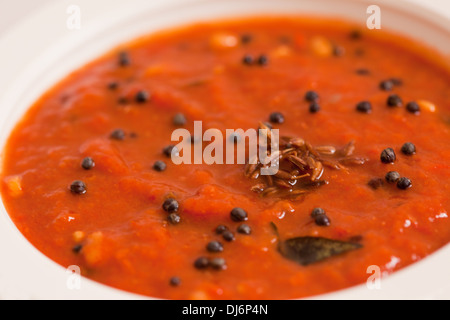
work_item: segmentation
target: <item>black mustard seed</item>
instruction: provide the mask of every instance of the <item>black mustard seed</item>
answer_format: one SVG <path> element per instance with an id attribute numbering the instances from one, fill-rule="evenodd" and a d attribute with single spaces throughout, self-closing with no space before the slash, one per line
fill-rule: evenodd
<path id="1" fill-rule="evenodd" d="M 416 152 L 416 148 L 414 144 L 410 142 L 406 142 L 408 143 L 403 144 L 401 148 L 401 152 L 406 155 L 414 155 Z"/>
<path id="2" fill-rule="evenodd" d="M 412 102 L 407 103 L 406 108 L 407 111 L 411 113 L 416 114 L 420 113 L 420 107 L 416 102 L 412 101 Z"/>
<path id="3" fill-rule="evenodd" d="M 170 213 L 167 218 L 170 223 L 175 225 L 181 222 L 181 218 L 178 214 L 174 213 Z"/>
<path id="4" fill-rule="evenodd" d="M 181 126 L 185 125 L 187 121 L 185 115 L 181 113 L 177 113 L 173 118 L 173 124 L 177 126 Z"/>
<path id="5" fill-rule="evenodd" d="M 269 119 L 271 123 L 279 124 L 284 123 L 285 119 L 282 113 L 278 112 L 274 112 L 270 114 Z"/>
<path id="6" fill-rule="evenodd" d="M 410 179 L 406 177 L 401 177 L 397 182 L 397 187 L 402 190 L 405 190 L 411 187 L 412 187 L 412 183 Z"/>
<path id="7" fill-rule="evenodd" d="M 331 222 L 330 221 L 329 217 L 326 214 L 322 214 L 315 217 L 314 220 L 316 224 L 316 225 L 321 226 L 329 226 Z"/>
<path id="8" fill-rule="evenodd" d="M 124 51 L 123 51 L 119 53 L 119 65 L 123 67 L 126 66 L 130 65 L 130 58 L 128 53 Z"/>
<path id="9" fill-rule="evenodd" d="M 319 98 L 319 94 L 317 92 L 310 90 L 311 91 L 307 91 L 305 95 L 305 100 L 311 102 L 316 102 Z"/>
<path id="10" fill-rule="evenodd" d="M 359 102 L 356 106 L 356 110 L 362 113 L 367 113 L 367 114 L 372 112 L 372 106 L 370 102 L 368 101 L 361 101 L 363 102 Z"/>
<path id="11" fill-rule="evenodd" d="M 227 268 L 225 259 L 223 258 L 217 257 L 210 259 L 210 264 L 211 268 L 215 269 L 216 270 L 223 270 Z"/>
<path id="12" fill-rule="evenodd" d="M 236 231 L 241 234 L 248 235 L 250 235 L 252 232 L 251 227 L 246 224 L 242 224 L 240 225 L 239 225 Z"/>
<path id="13" fill-rule="evenodd" d="M 156 171 L 161 172 L 165 170 L 167 166 L 165 162 L 160 160 L 156 161 L 153 165 L 153 169 Z"/>
<path id="14" fill-rule="evenodd" d="M 150 96 L 148 92 L 143 90 L 141 90 L 137 92 L 135 96 L 135 101 L 138 103 L 144 103 L 148 101 Z"/>
<path id="15" fill-rule="evenodd" d="M 194 262 L 194 267 L 198 269 L 204 269 L 208 267 L 210 263 L 209 259 L 205 257 L 198 257 Z"/>
<path id="16" fill-rule="evenodd" d="M 390 183 L 396 183 L 400 178 L 400 174 L 398 172 L 394 171 L 389 171 L 385 176 L 386 181 Z"/>
<path id="17" fill-rule="evenodd" d="M 125 138 L 125 132 L 121 129 L 116 129 L 112 131 L 110 135 L 110 138 L 114 140 L 124 140 Z"/>
<path id="18" fill-rule="evenodd" d="M 83 181 L 77 180 L 74 180 L 70 186 L 70 189 L 72 193 L 82 195 L 80 194 L 84 194 L 87 192 L 87 188 Z"/>
<path id="19" fill-rule="evenodd" d="M 241 221 L 245 221 L 248 219 L 248 215 L 246 211 L 243 209 L 238 207 L 231 209 L 230 215 L 232 220 L 237 222 Z"/>
<path id="20" fill-rule="evenodd" d="M 387 91 L 391 91 L 393 89 L 394 85 L 394 83 L 390 80 L 385 80 L 381 82 L 380 82 L 379 86 L 381 90 Z"/>
<path id="21" fill-rule="evenodd" d="M 387 148 L 383 150 L 380 156 L 380 158 L 381 162 L 386 163 L 393 163 L 396 159 L 396 155 L 393 149 L 391 148 Z"/>
<path id="22" fill-rule="evenodd" d="M 228 230 L 228 227 L 224 225 L 220 225 L 216 227 L 215 232 L 215 233 L 219 235 L 224 233 L 224 232 Z"/>
<path id="23" fill-rule="evenodd" d="M 319 207 L 315 208 L 314 208 L 311 213 L 311 217 L 315 218 L 316 216 L 325 214 L 326 213 L 325 210 Z"/>
<path id="24" fill-rule="evenodd" d="M 391 94 L 387 99 L 387 105 L 390 107 L 401 107 L 403 104 L 403 102 L 401 98 L 396 94 Z"/>
<path id="25" fill-rule="evenodd" d="M 228 242 L 230 242 L 235 240 L 235 236 L 234 233 L 228 230 L 227 230 L 222 233 L 222 235 L 223 239 Z"/>
<path id="26" fill-rule="evenodd" d="M 368 186 L 371 188 L 375 190 L 378 189 L 383 186 L 384 182 L 383 183 L 383 179 L 379 178 L 374 178 L 370 180 L 369 179 Z"/>
<path id="27" fill-rule="evenodd" d="M 95 167 L 95 163 L 93 159 L 90 157 L 86 157 L 82 160 L 81 165 L 81 167 L 86 170 L 89 170 Z"/>
<path id="28" fill-rule="evenodd" d="M 169 283 L 171 286 L 176 287 L 180 285 L 181 283 L 181 279 L 178 277 L 175 276 L 170 278 Z"/>
<path id="29" fill-rule="evenodd" d="M 316 113 L 320 111 L 320 105 L 316 102 L 312 102 L 309 107 L 309 112 L 312 113 Z"/>
<path id="30" fill-rule="evenodd" d="M 162 206 L 163 210 L 169 213 L 173 213 L 177 212 L 179 208 L 179 204 L 178 201 L 173 198 L 169 198 L 164 201 Z"/>
<path id="31" fill-rule="evenodd" d="M 218 241 L 210 241 L 206 246 L 207 251 L 214 253 L 218 252 L 222 252 L 223 250 L 223 244 Z"/>

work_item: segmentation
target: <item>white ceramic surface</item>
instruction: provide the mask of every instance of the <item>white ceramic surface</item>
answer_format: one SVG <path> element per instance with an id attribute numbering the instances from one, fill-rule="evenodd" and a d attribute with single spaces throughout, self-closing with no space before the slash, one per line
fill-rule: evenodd
<path id="1" fill-rule="evenodd" d="M 382 28 L 402 33 L 435 47 L 450 57 L 450 3 L 446 0 L 428 1 L 433 11 L 406 1 L 324 0 L 110 0 L 46 1 L 47 5 L 27 15 L 25 19 L 8 28 L 6 32 L 0 32 L 0 151 L 11 130 L 29 106 L 52 85 L 73 70 L 119 44 L 142 34 L 174 26 L 202 20 L 263 14 L 321 14 L 340 17 L 364 24 L 367 17 L 366 8 L 373 3 L 379 5 L 382 11 Z M 138 299 L 143 297 L 110 288 L 82 277 L 80 289 L 68 289 L 71 274 L 36 250 L 21 234 L 10 219 L 2 204 L 0 205 L 0 299 Z M 381 289 L 370 290 L 364 285 L 313 298 L 335 299 L 450 299 L 450 247 L 446 246 L 429 257 L 381 280 Z M 81 30 L 69 30 L 66 25 L 68 6 L 74 3 L 81 9 Z"/>

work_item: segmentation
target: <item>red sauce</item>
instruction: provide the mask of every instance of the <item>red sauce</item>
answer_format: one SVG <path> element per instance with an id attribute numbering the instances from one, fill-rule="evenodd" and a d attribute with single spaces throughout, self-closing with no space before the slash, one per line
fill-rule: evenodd
<path id="1" fill-rule="evenodd" d="M 285 18 L 263 18 L 239 21 L 197 25 L 146 37 L 125 45 L 73 73 L 42 96 L 30 109 L 12 133 L 5 149 L 1 185 L 2 198 L 9 214 L 22 233 L 40 251 L 63 266 L 79 265 L 84 276 L 117 288 L 154 297 L 174 299 L 278 299 L 299 298 L 337 290 L 365 282 L 369 276 L 366 269 L 372 265 L 379 266 L 383 274 L 389 274 L 425 257 L 449 242 L 450 170 L 450 77 L 436 54 L 408 40 L 379 31 L 360 30 L 360 37 L 350 37 L 355 27 L 342 22 Z M 285 123 L 273 125 L 285 136 L 301 137 L 315 146 L 326 145 L 341 147 L 355 140 L 356 154 L 369 160 L 348 170 L 325 170 L 323 176 L 327 184 L 297 199 L 260 196 L 250 190 L 255 181 L 244 177 L 244 165 L 174 165 L 161 151 L 170 143 L 174 114 L 183 113 L 188 121 L 183 127 L 192 130 L 194 120 L 203 120 L 203 128 L 234 129 L 254 128 L 276 110 L 285 116 Z M 361 248 L 305 266 L 283 257 L 277 249 L 278 240 L 270 223 L 275 223 L 282 238 L 309 236 L 345 241 L 357 237 Z M 200 256 L 225 258 L 226 270 L 196 269 L 193 262 Z M 230 212 L 235 206 L 247 210 L 251 235 L 235 232 L 240 223 L 230 219 Z M 169 223 L 161 204 L 169 197 L 177 198 L 181 223 Z M 384 180 L 387 171 L 396 171 L 412 180 L 412 187 L 404 191 Z M 312 114 L 303 96 L 309 89 L 320 93 L 320 110 Z M 309 213 L 316 207 L 324 208 L 331 222 L 328 227 L 315 224 Z M 235 241 L 227 242 L 214 232 L 218 225 L 225 225 L 235 233 Z M 389 165 L 380 161 L 380 153 L 387 147 L 394 149 L 398 159 Z M 267 57 L 267 64 L 249 66 L 242 62 L 245 55 Z M 68 188 L 75 179 L 86 184 L 86 194 L 75 194 Z M 209 253 L 205 245 L 214 240 L 222 241 L 223 253 Z M 394 93 L 403 99 L 403 107 L 387 107 L 387 97 Z M 413 142 L 417 149 L 415 155 L 405 156 L 400 150 L 404 142 Z M 382 90 L 379 83 L 390 78 L 402 79 L 390 91 Z M 369 100 L 373 111 L 368 114 L 356 111 L 356 104 Z M 409 113 L 404 106 L 411 101 L 419 102 L 420 114 Z M 80 166 L 85 157 L 92 157 L 96 165 L 87 171 Z M 126 133 L 123 140 L 111 139 L 110 133 L 118 127 Z M 166 169 L 160 172 L 151 168 L 158 159 L 166 162 Z M 129 64 L 120 66 L 118 54 L 123 51 L 129 56 Z M 376 177 L 384 181 L 376 190 L 367 184 Z M 135 96 L 141 89 L 150 94 L 137 103 Z M 172 277 L 180 278 L 179 285 L 170 284 Z"/>

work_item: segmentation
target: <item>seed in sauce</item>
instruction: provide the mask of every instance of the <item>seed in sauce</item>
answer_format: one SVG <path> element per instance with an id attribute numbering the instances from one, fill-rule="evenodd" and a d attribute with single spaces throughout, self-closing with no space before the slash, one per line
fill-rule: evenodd
<path id="1" fill-rule="evenodd" d="M 416 102 L 412 101 L 413 102 L 409 102 L 406 106 L 406 110 L 411 113 L 416 114 L 420 113 L 420 107 Z"/>
<path id="2" fill-rule="evenodd" d="M 393 149 L 391 148 L 387 148 L 383 150 L 380 156 L 380 158 L 381 162 L 386 163 L 393 163 L 396 159 L 396 155 Z"/>
<path id="3" fill-rule="evenodd" d="M 215 253 L 216 252 L 222 252 L 223 250 L 223 244 L 218 241 L 210 241 L 206 246 L 207 251 Z"/>
<path id="4" fill-rule="evenodd" d="M 153 168 L 156 171 L 161 172 L 165 170 L 167 166 L 165 162 L 160 160 L 159 160 L 154 163 Z"/>
<path id="5" fill-rule="evenodd" d="M 235 236 L 234 233 L 228 230 L 227 230 L 222 233 L 222 235 L 223 239 L 228 242 L 230 242 L 235 240 Z"/>
<path id="6" fill-rule="evenodd" d="M 173 124 L 177 126 L 181 126 L 185 125 L 187 121 L 185 115 L 181 113 L 177 113 L 173 118 Z"/>
<path id="7" fill-rule="evenodd" d="M 326 214 L 325 210 L 319 207 L 312 209 L 311 216 L 317 225 L 322 226 L 327 226 L 330 224 L 330 220 Z"/>
<path id="8" fill-rule="evenodd" d="M 144 103 L 148 101 L 150 96 L 148 92 L 143 90 L 141 90 L 137 92 L 135 96 L 135 101 L 138 103 Z"/>
<path id="9" fill-rule="evenodd" d="M 84 182 L 79 180 L 74 180 L 70 186 L 70 189 L 72 193 L 77 194 L 84 194 L 87 192 L 87 188 Z"/>
<path id="10" fill-rule="evenodd" d="M 329 226 L 331 222 L 330 221 L 329 217 L 326 214 L 322 214 L 315 217 L 314 220 L 316 224 L 316 225 L 321 226 Z"/>
<path id="11" fill-rule="evenodd" d="M 412 183 L 410 179 L 406 177 L 401 177 L 397 182 L 397 187 L 402 190 L 405 190 L 411 187 L 412 187 Z"/>
<path id="12" fill-rule="evenodd" d="M 379 86 L 381 90 L 388 91 L 392 90 L 394 86 L 394 83 L 390 80 L 385 80 L 381 82 L 380 82 Z"/>
<path id="13" fill-rule="evenodd" d="M 243 34 L 240 39 L 242 44 L 248 44 L 253 41 L 253 36 L 249 34 Z"/>
<path id="14" fill-rule="evenodd" d="M 82 245 L 80 244 L 75 245 L 73 248 L 72 246 L 72 251 L 77 254 L 80 253 L 81 249 L 82 251 Z"/>
<path id="15" fill-rule="evenodd" d="M 368 183 L 369 187 L 370 187 L 375 190 L 378 189 L 384 185 L 382 184 L 384 184 L 382 179 L 380 178 L 375 178 L 371 179 Z"/>
<path id="16" fill-rule="evenodd" d="M 86 170 L 89 170 L 95 167 L 95 163 L 93 159 L 90 157 L 86 157 L 82 160 L 81 164 L 82 168 Z"/>
<path id="17" fill-rule="evenodd" d="M 319 207 L 315 208 L 314 208 L 311 213 L 311 217 L 315 218 L 316 216 L 325 214 L 325 210 Z"/>
<path id="18" fill-rule="evenodd" d="M 312 102 L 309 107 L 309 112 L 312 113 L 316 113 L 320 111 L 320 105 L 316 102 Z"/>
<path id="19" fill-rule="evenodd" d="M 172 213 L 168 215 L 168 218 L 167 218 L 170 223 L 175 225 L 181 222 L 181 218 L 178 214 L 174 213 Z"/>
<path id="20" fill-rule="evenodd" d="M 125 132 L 121 129 L 115 129 L 115 130 L 111 132 L 110 137 L 111 139 L 118 140 L 124 140 L 125 138 Z"/>
<path id="21" fill-rule="evenodd" d="M 390 107 L 401 107 L 403 104 L 403 102 L 401 98 L 396 94 L 390 94 L 387 100 L 387 105 Z"/>
<path id="22" fill-rule="evenodd" d="M 215 230 L 216 234 L 220 235 L 221 234 L 222 234 L 229 229 L 228 228 L 228 227 L 224 225 L 220 225 L 218 226 L 217 226 Z"/>
<path id="23" fill-rule="evenodd" d="M 257 60 L 257 64 L 261 66 L 266 66 L 269 62 L 269 60 L 267 56 L 266 55 L 263 55 L 259 56 Z"/>
<path id="24" fill-rule="evenodd" d="M 250 55 L 246 55 L 242 58 L 242 62 L 243 64 L 248 66 L 253 65 L 254 61 L 254 58 Z"/>
<path id="25" fill-rule="evenodd" d="M 358 40 L 362 38 L 362 34 L 360 30 L 352 30 L 349 35 L 350 39 L 354 40 Z"/>
<path id="26" fill-rule="evenodd" d="M 307 91 L 305 95 L 305 100 L 306 100 L 310 102 L 316 102 L 319 98 L 319 94 L 317 92 L 310 90 L 311 91 Z"/>
<path id="27" fill-rule="evenodd" d="M 416 152 L 416 148 L 414 144 L 410 142 L 408 142 L 404 144 L 403 145 L 401 148 L 401 152 L 406 155 L 414 155 Z"/>
<path id="28" fill-rule="evenodd" d="M 250 226 L 249 226 L 246 224 L 242 224 L 238 226 L 237 231 L 237 232 L 241 234 L 250 235 L 252 231 Z"/>
<path id="29" fill-rule="evenodd" d="M 269 119 L 271 123 L 278 124 L 284 123 L 285 119 L 282 113 L 278 112 L 274 112 L 270 114 Z"/>
<path id="30" fill-rule="evenodd" d="M 176 287 L 180 285 L 181 283 L 181 279 L 179 277 L 173 276 L 175 277 L 171 277 L 169 281 L 169 284 L 172 286 Z"/>
<path id="31" fill-rule="evenodd" d="M 194 262 L 194 267 L 198 269 L 204 269 L 208 267 L 210 262 L 209 263 L 209 259 L 205 257 L 198 257 Z"/>
<path id="32" fill-rule="evenodd" d="M 119 65 L 122 66 L 126 66 L 130 65 L 130 58 L 127 52 L 123 51 L 119 53 Z"/>
<path id="33" fill-rule="evenodd" d="M 385 176 L 386 181 L 390 183 L 394 183 L 398 181 L 400 178 L 400 174 L 398 172 L 394 171 L 389 171 Z"/>
<path id="34" fill-rule="evenodd" d="M 232 220 L 238 222 L 242 221 L 246 221 L 248 220 L 248 216 L 247 212 L 243 209 L 238 207 L 231 209 L 230 215 Z"/>
<path id="35" fill-rule="evenodd" d="M 226 262 L 224 258 L 216 257 L 214 258 L 212 258 L 210 262 L 209 261 L 211 267 L 216 270 L 222 270 L 226 269 Z"/>
<path id="36" fill-rule="evenodd" d="M 371 113 L 372 109 L 372 106 L 370 102 L 368 101 L 362 101 L 356 105 L 356 110 L 363 113 Z"/>
<path id="37" fill-rule="evenodd" d="M 173 213 L 177 212 L 179 208 L 179 204 L 178 201 L 173 198 L 169 198 L 164 201 L 162 206 L 163 210 L 169 213 Z"/>

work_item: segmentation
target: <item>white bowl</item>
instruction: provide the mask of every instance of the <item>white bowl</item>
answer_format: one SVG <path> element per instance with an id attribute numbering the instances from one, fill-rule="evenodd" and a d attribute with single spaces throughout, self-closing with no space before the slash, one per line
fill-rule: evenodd
<path id="1" fill-rule="evenodd" d="M 0 145 L 1 150 L 12 129 L 28 107 L 44 92 L 70 72 L 118 45 L 143 34 L 158 30 L 201 20 L 268 14 L 315 14 L 341 17 L 364 25 L 368 16 L 366 10 L 372 1 L 344 0 L 160 0 L 133 0 L 121 1 L 99 0 L 77 0 L 81 15 L 81 29 L 70 30 L 66 24 L 69 15 L 67 1 L 53 1 L 8 30 L 0 40 L 0 49 L 2 57 L 0 61 Z M 73 273 L 49 259 L 33 247 L 18 230 L 1 203 L 0 210 L 0 255 L 2 261 L 0 265 L 0 299 L 133 299 L 146 298 L 106 286 L 82 277 L 77 288 Z M 370 290 L 365 284 L 312 298 L 329 299 L 450 299 L 450 246 L 447 245 L 423 260 L 382 279 L 380 288 Z M 450 58 L 450 5 L 443 1 L 431 3 L 435 11 L 428 10 L 424 7 L 404 1 L 386 1 L 376 1 L 381 9 L 382 28 L 403 34 L 435 48 Z M 436 7 L 440 3 L 445 7 Z"/>

